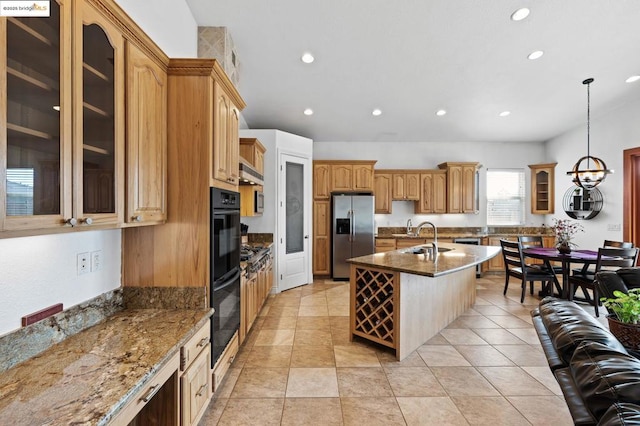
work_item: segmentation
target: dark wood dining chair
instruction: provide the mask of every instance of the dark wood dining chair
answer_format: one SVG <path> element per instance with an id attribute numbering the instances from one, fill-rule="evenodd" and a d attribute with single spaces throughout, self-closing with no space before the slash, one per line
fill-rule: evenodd
<path id="1" fill-rule="evenodd" d="M 518 236 L 518 242 L 520 242 L 522 249 L 532 248 L 543 247 L 543 240 L 542 236 Z M 549 270 L 550 266 L 554 273 L 558 274 L 562 274 L 562 267 L 545 263 L 530 263 L 526 262 L 528 266 L 536 268 L 544 269 Z M 525 261 L 527 261 L 527 258 L 525 254 Z"/>
<path id="2" fill-rule="evenodd" d="M 602 248 L 631 248 L 635 245 L 631 242 L 626 242 L 610 240 L 604 240 Z M 587 263 L 580 269 L 575 269 L 571 272 L 578 274 L 582 274 L 584 275 L 591 274 L 595 280 L 595 272 L 593 267 L 589 267 L 593 265 Z"/>
<path id="3" fill-rule="evenodd" d="M 598 288 L 595 282 L 595 274 L 605 268 L 614 270 L 619 268 L 635 266 L 638 258 L 638 248 L 633 247 L 631 248 L 599 248 L 595 269 L 596 270 L 592 271 L 574 273 L 569 277 L 568 288 L 568 296 L 573 297 L 578 288 L 581 288 L 583 294 L 586 301 L 594 306 L 596 316 L 599 316 L 599 310 L 600 300 Z M 589 291 L 590 290 L 593 296 L 590 296 Z"/>
<path id="4" fill-rule="evenodd" d="M 507 291 L 510 277 L 514 277 L 521 280 L 521 303 L 523 303 L 526 289 L 526 283 L 530 282 L 530 292 L 533 294 L 534 281 L 542 281 L 543 292 L 550 293 L 555 276 L 553 273 L 545 269 L 527 266 L 525 263 L 522 251 L 522 247 L 520 242 L 514 242 L 501 239 L 500 241 L 505 268 L 505 285 L 503 293 L 505 296 Z"/>

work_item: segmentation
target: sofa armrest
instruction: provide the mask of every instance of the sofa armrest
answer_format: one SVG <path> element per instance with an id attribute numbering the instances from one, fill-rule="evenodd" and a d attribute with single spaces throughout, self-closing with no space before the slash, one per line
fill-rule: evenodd
<path id="1" fill-rule="evenodd" d="M 539 338 L 543 350 L 547 359 L 550 369 L 553 371 L 560 368 L 568 366 L 565 364 L 553 345 L 540 316 L 532 314 L 532 321 Z"/>
<path id="2" fill-rule="evenodd" d="M 573 378 L 570 369 L 566 367 L 554 371 L 554 375 L 563 393 L 564 397 L 566 403 L 575 425 L 595 425 L 598 421 L 587 408 L 580 391 Z"/>

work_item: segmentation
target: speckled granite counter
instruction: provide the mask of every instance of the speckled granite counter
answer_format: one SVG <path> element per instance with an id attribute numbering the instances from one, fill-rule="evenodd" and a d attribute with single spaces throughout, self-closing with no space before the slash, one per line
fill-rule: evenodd
<path id="1" fill-rule="evenodd" d="M 193 334 L 208 321 L 212 313 L 211 309 L 194 310 L 128 309 L 117 313 L 100 323 L 72 336 L 30 359 L 0 374 L 0 425 L 38 425 L 107 424 L 137 390 L 141 389 Z"/>
<path id="2" fill-rule="evenodd" d="M 407 249 L 403 249 L 348 259 L 347 262 L 358 265 L 367 266 L 431 277 L 435 277 L 448 274 L 484 262 L 500 253 L 500 248 L 496 246 L 483 246 L 448 243 L 438 243 L 439 247 L 452 249 L 448 251 L 437 255 L 437 261 L 429 260 L 422 254 L 413 254 L 407 253 Z"/>

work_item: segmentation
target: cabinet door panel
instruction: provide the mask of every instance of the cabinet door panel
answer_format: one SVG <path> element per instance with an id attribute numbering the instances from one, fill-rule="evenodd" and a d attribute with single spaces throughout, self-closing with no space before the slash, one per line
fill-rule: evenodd
<path id="1" fill-rule="evenodd" d="M 353 165 L 353 179 L 354 179 L 352 187 L 355 191 L 369 190 L 373 190 L 373 167 L 369 165 Z"/>
<path id="2" fill-rule="evenodd" d="M 391 195 L 391 189 L 392 183 L 390 174 L 375 174 L 374 179 L 375 210 L 375 214 L 390 214 L 392 210 Z"/>
<path id="3" fill-rule="evenodd" d="M 353 167 L 350 165 L 331 165 L 331 191 L 347 191 L 352 190 L 352 185 Z"/>
<path id="4" fill-rule="evenodd" d="M 3 95 L 0 105 L 0 160 L 0 182 L 5 183 L 0 189 L 0 229 L 10 230 L 29 229 L 61 226 L 72 214 L 71 179 L 71 92 L 71 46 L 70 29 L 71 7 L 68 1 L 50 1 L 50 17 L 34 18 L 8 17 L 0 19 L 0 32 L 3 36 L 0 48 L 0 91 Z"/>
<path id="5" fill-rule="evenodd" d="M 409 173 L 405 175 L 405 199 L 410 200 L 419 200 L 420 196 L 420 175 L 416 173 Z"/>
<path id="6" fill-rule="evenodd" d="M 392 200 L 403 200 L 406 198 L 405 189 L 405 174 L 393 174 L 392 177 L 393 181 L 392 192 Z"/>
<path id="7" fill-rule="evenodd" d="M 214 89 L 214 100 L 215 104 L 214 111 L 214 143 L 212 151 L 211 166 L 212 168 L 211 173 L 212 185 L 214 180 L 222 181 L 228 184 L 230 177 L 228 174 L 229 167 L 228 166 L 229 157 L 227 141 L 229 140 L 229 119 L 231 104 L 230 99 L 216 82 Z"/>
<path id="8" fill-rule="evenodd" d="M 167 118 L 167 73 L 134 45 L 127 44 L 127 160 L 127 212 L 125 221 L 137 223 L 160 222 L 166 220 L 166 188 L 167 142 L 166 122 Z"/>
<path id="9" fill-rule="evenodd" d="M 83 76 L 76 81 L 74 120 L 75 128 L 74 139 L 76 158 L 83 160 L 74 162 L 75 212 L 80 223 L 89 224 L 88 217 L 95 223 L 105 224 L 121 222 L 123 211 L 124 170 L 123 165 L 124 117 L 124 39 L 116 27 L 88 3 L 78 2 L 76 6 L 82 19 L 77 21 L 77 28 L 74 48 L 76 76 Z"/>
<path id="10" fill-rule="evenodd" d="M 314 199 L 322 199 L 329 198 L 330 192 L 330 168 L 328 164 L 313 164 L 313 177 Z"/>

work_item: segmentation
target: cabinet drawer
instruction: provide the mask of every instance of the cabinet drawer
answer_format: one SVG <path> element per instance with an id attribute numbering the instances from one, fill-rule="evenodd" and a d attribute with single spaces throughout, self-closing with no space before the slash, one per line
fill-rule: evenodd
<path id="1" fill-rule="evenodd" d="M 398 249 L 411 247 L 424 244 L 426 243 L 426 239 L 416 238 L 411 238 L 407 239 L 398 239 L 396 242 L 396 248 Z"/>
<path id="2" fill-rule="evenodd" d="M 238 351 L 238 334 L 236 333 L 215 365 L 213 371 L 213 392 L 216 392 L 223 380 L 226 374 Z"/>
<path id="3" fill-rule="evenodd" d="M 385 239 L 376 239 L 375 242 L 375 246 L 378 247 L 391 247 L 395 249 L 396 245 L 396 240 L 394 239 L 389 239 L 383 238 Z"/>
<path id="4" fill-rule="evenodd" d="M 205 347 L 210 341 L 210 324 L 208 321 L 185 345 L 181 347 L 180 356 L 180 370 L 184 371 Z"/>
<path id="5" fill-rule="evenodd" d="M 153 376 L 143 388 L 132 396 L 129 401 L 117 415 L 112 420 L 110 424 L 117 425 L 128 425 L 164 386 L 176 386 L 175 394 L 169 390 L 165 393 L 175 396 L 176 400 L 170 401 L 165 401 L 160 405 L 169 404 L 173 405 L 177 403 L 177 380 L 173 380 L 171 383 L 167 383 L 173 374 L 177 374 L 180 361 L 179 354 L 176 352 L 174 356 Z M 175 421 L 178 421 L 176 410 L 176 417 Z M 156 398 L 162 396 L 158 395 Z"/>
<path id="6" fill-rule="evenodd" d="M 211 396 L 211 377 L 209 368 L 210 364 L 210 349 L 211 345 L 208 343 L 187 369 L 181 378 L 181 399 L 182 425 L 184 426 L 197 424 L 200 418 L 206 409 Z"/>

